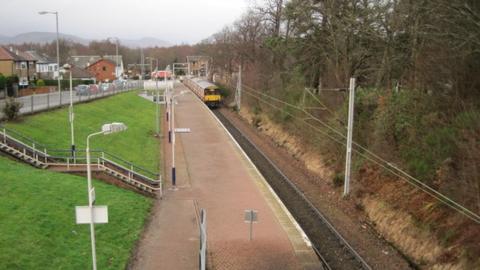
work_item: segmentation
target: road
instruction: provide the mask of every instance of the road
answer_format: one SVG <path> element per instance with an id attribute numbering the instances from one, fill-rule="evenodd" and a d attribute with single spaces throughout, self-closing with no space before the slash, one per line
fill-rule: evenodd
<path id="1" fill-rule="evenodd" d="M 66 105 L 70 103 L 70 91 L 62 91 L 61 94 L 58 92 L 50 92 L 52 93 L 34 95 L 16 98 L 15 100 L 23 104 L 20 110 L 20 114 L 28 114 Z M 133 89 L 124 89 L 126 90 L 106 91 L 100 91 L 95 94 L 89 95 L 77 95 L 75 91 L 73 91 L 72 98 L 74 103 L 83 102 L 89 100 L 97 99 L 102 97 L 116 94 L 128 91 Z M 3 108 L 5 107 L 6 99 L 0 101 L 0 119 L 3 118 Z"/>

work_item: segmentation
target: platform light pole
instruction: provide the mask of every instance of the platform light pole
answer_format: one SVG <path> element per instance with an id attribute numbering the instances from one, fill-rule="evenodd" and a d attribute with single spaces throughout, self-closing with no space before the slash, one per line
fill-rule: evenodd
<path id="1" fill-rule="evenodd" d="M 348 123 L 347 140 L 346 155 L 345 175 L 344 186 L 344 192 L 343 196 L 347 196 L 349 194 L 350 190 L 351 165 L 352 146 L 353 128 L 354 109 L 355 89 L 355 78 L 350 78 L 349 93 L 349 100 Z"/>
<path id="2" fill-rule="evenodd" d="M 171 146 L 172 154 L 172 171 L 171 169 L 172 177 L 172 183 L 174 190 L 176 187 L 176 177 L 175 156 L 175 144 L 176 140 L 175 129 L 174 117 L 175 113 L 175 100 L 177 97 L 182 95 L 186 93 L 188 91 L 182 91 L 181 93 L 176 95 L 172 95 L 170 101 L 172 113 L 171 111 L 171 127 L 172 125 L 171 132 L 171 140 L 172 148 Z"/>
<path id="3" fill-rule="evenodd" d="M 160 111 L 159 92 L 160 90 L 158 84 L 158 76 L 155 77 L 156 87 L 156 135 L 159 136 L 160 136 Z"/>
<path id="4" fill-rule="evenodd" d="M 94 208 L 93 206 L 95 202 L 94 194 L 94 190 L 92 185 L 91 176 L 90 146 L 90 139 L 95 136 L 102 134 L 106 135 L 123 131 L 127 129 L 126 125 L 122 123 L 117 123 L 113 122 L 115 123 L 107 124 L 103 125 L 101 131 L 93 133 L 87 136 L 86 145 L 87 172 L 87 189 L 89 206 L 90 214 L 90 234 L 91 240 L 92 260 L 93 270 L 97 269 L 95 240 L 94 215 Z"/>
<path id="5" fill-rule="evenodd" d="M 60 72 L 60 59 L 59 40 L 59 29 L 58 16 L 58 12 L 56 11 L 42 11 L 38 12 L 40 15 L 53 14 L 54 14 L 56 18 L 56 43 L 57 63 L 57 77 L 59 96 L 59 105 L 61 105 L 62 101 L 61 89 Z"/>
<path id="6" fill-rule="evenodd" d="M 173 130 L 172 125 L 173 120 L 172 103 L 172 97 L 173 91 L 171 94 L 167 82 L 167 69 L 165 69 L 164 75 L 165 91 L 170 98 L 167 97 L 166 104 L 167 102 L 167 112 L 166 119 L 167 117 L 167 122 L 169 122 L 168 126 L 169 127 L 168 136 L 169 143 L 172 143 L 172 134 Z M 172 120 L 170 122 L 168 118 L 172 118 Z M 168 109 L 170 109 L 170 113 L 169 114 Z M 170 99 L 170 103 L 168 102 Z"/>

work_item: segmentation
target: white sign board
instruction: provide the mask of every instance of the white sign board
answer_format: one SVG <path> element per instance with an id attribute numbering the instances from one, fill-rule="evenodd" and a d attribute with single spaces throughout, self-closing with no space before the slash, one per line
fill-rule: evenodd
<path id="1" fill-rule="evenodd" d="M 191 132 L 190 128 L 175 128 L 175 133 L 189 133 Z"/>
<path id="2" fill-rule="evenodd" d="M 89 206 L 76 206 L 75 210 L 76 212 L 76 223 L 79 224 L 90 224 L 91 222 L 91 217 L 92 217 Z M 108 223 L 108 206 L 93 206 L 93 222 L 97 224 Z"/>
<path id="3" fill-rule="evenodd" d="M 258 220 L 258 211 L 252 210 L 245 210 L 245 214 L 244 219 L 245 223 L 257 222 Z"/>
<path id="4" fill-rule="evenodd" d="M 252 240 L 253 236 L 253 223 L 257 223 L 258 219 L 258 211 L 250 209 L 246 209 L 248 210 L 245 210 L 244 221 L 245 223 L 249 223 L 250 230 L 249 231 L 249 239 Z"/>

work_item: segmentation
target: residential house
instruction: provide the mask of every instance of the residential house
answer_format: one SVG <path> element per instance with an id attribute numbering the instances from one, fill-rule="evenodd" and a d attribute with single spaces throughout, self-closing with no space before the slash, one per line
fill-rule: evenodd
<path id="1" fill-rule="evenodd" d="M 72 75 L 72 79 L 75 80 L 94 81 L 92 82 L 96 83 L 96 76 L 87 70 L 73 65 L 71 67 Z M 69 75 L 68 73 L 64 75 L 64 79 L 66 79 L 70 76 Z"/>
<path id="2" fill-rule="evenodd" d="M 86 69 L 88 67 L 99 60 L 102 59 L 110 60 L 116 64 L 116 67 L 114 73 L 116 78 L 119 78 L 123 76 L 124 72 L 124 68 L 123 59 L 122 55 L 104 55 L 103 57 L 96 55 L 88 55 L 84 56 L 70 56 L 67 62 L 78 67 Z"/>
<path id="3" fill-rule="evenodd" d="M 208 75 L 209 71 L 209 63 L 211 58 L 207 56 L 187 56 L 187 61 L 189 65 L 189 69 L 190 73 L 189 75 L 204 77 Z"/>
<path id="4" fill-rule="evenodd" d="M 86 68 L 90 73 L 94 74 L 95 77 L 98 82 L 110 81 L 110 82 L 115 80 L 116 78 L 116 63 L 110 60 L 106 59 L 101 59 L 91 64 Z"/>
<path id="5" fill-rule="evenodd" d="M 58 65 L 56 61 L 45 54 L 40 54 L 35 51 L 26 51 L 25 53 L 30 55 L 32 57 L 37 60 L 36 64 L 36 68 L 37 78 L 46 79 L 56 79 L 56 77 L 58 73 Z"/>
<path id="6" fill-rule="evenodd" d="M 7 49 L 3 47 L 0 47 L 0 72 L 5 76 L 17 75 L 19 79 L 19 85 L 24 87 L 28 86 L 30 82 L 36 79 L 36 62 L 38 61 L 28 54 L 25 53 L 18 50 L 15 50 L 11 47 Z"/>

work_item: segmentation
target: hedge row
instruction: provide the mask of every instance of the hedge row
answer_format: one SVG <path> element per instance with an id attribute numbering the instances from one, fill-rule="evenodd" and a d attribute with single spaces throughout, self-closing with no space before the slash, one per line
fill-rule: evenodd
<path id="1" fill-rule="evenodd" d="M 92 84 L 95 82 L 92 80 L 72 80 L 72 86 L 74 87 L 81 84 Z M 58 80 L 46 79 L 44 82 L 46 86 L 58 86 Z M 70 81 L 68 80 L 61 80 L 61 87 L 62 89 L 69 88 L 70 84 Z"/>

